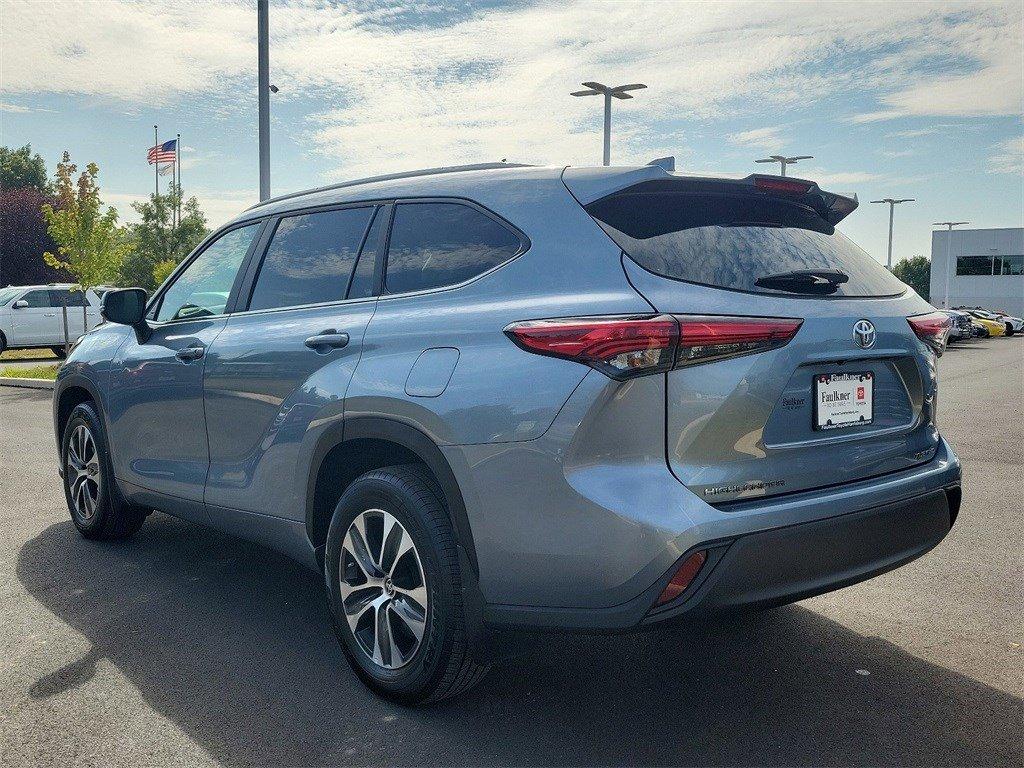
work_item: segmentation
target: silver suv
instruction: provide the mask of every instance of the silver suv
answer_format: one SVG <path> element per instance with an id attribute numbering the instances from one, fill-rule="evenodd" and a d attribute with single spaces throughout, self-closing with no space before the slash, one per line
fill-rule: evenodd
<path id="1" fill-rule="evenodd" d="M 506 627 L 617 631 L 694 617 L 701 612 L 777 605 L 854 583 L 908 562 L 934 547 L 950 530 L 960 503 L 960 464 L 937 430 L 936 357 L 944 347 L 950 322 L 834 228 L 857 204 L 800 179 L 760 176 L 732 180 L 675 175 L 657 167 L 575 168 L 497 165 L 443 169 L 360 181 L 278 198 L 252 208 L 210 236 L 149 299 L 141 290 L 111 291 L 104 299 L 105 324 L 83 337 L 59 372 L 53 411 L 67 501 L 77 530 L 93 539 L 134 534 L 153 508 L 277 548 L 322 573 L 337 635 L 355 673 L 380 694 L 404 702 L 434 701 L 464 690 L 482 677 L 492 657 L 491 629 Z"/>

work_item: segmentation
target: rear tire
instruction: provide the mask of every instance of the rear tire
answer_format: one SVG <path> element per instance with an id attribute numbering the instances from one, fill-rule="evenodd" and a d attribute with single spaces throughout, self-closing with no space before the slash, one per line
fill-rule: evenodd
<path id="1" fill-rule="evenodd" d="M 419 465 L 400 465 L 371 471 L 354 480 L 339 500 L 330 525 L 325 551 L 325 577 L 334 628 L 349 664 L 363 683 L 382 697 L 405 705 L 437 701 L 462 693 L 480 681 L 490 667 L 474 661 L 469 643 L 461 590 L 462 582 L 453 526 L 431 476 Z"/>
<path id="2" fill-rule="evenodd" d="M 1005 335 L 1009 337 L 1013 336 L 1015 332 L 1013 327 L 1010 323 L 1006 323 L 1006 330 Z"/>
<path id="3" fill-rule="evenodd" d="M 75 407 L 64 428 L 61 438 L 61 454 L 65 496 L 73 523 L 84 538 L 98 540 L 110 540 L 130 537 L 140 529 L 149 511 L 125 502 L 116 486 L 102 423 L 92 403 L 86 402 Z"/>

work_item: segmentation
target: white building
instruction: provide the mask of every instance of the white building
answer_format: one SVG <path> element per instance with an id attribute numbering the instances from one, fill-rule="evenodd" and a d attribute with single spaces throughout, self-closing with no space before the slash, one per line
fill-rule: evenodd
<path id="1" fill-rule="evenodd" d="M 978 306 L 1019 316 L 1024 315 L 1024 228 L 1000 228 L 996 229 L 971 229 L 937 230 L 933 232 L 931 256 L 930 301 L 936 307 Z"/>

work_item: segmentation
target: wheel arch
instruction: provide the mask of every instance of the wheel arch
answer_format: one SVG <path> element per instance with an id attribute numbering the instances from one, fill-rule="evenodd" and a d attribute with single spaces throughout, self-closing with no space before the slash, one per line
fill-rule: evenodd
<path id="1" fill-rule="evenodd" d="M 81 375 L 72 375 L 64 378 L 60 381 L 54 395 L 53 413 L 56 438 L 59 445 L 64 425 L 75 407 L 83 402 L 92 401 L 101 420 L 106 428 L 104 408 L 100 396 L 92 381 Z"/>
<path id="2" fill-rule="evenodd" d="M 401 463 L 417 462 L 422 464 L 433 474 L 452 522 L 458 546 L 465 556 L 475 581 L 479 573 L 476 551 L 463 496 L 454 473 L 439 447 L 427 434 L 408 424 L 381 417 L 350 417 L 334 425 L 321 436 L 312 455 L 305 493 L 305 519 L 307 536 L 318 555 L 322 552 L 336 500 L 352 480 L 370 469 Z"/>

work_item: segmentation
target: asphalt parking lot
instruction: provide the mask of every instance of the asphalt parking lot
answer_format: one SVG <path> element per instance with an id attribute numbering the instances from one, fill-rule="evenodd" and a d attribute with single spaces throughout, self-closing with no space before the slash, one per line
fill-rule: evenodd
<path id="1" fill-rule="evenodd" d="M 952 348 L 941 360 L 940 426 L 964 465 L 964 505 L 955 529 L 935 551 L 902 569 L 836 593 L 768 612 L 653 633 L 623 636 L 523 638 L 520 657 L 501 662 L 471 694 L 441 706 L 402 710 L 370 695 L 349 671 L 331 633 L 318 577 L 268 550 L 156 513 L 130 543 L 100 544 L 78 538 L 67 516 L 55 466 L 48 393 L 0 388 L 0 765 L 206 765 L 390 764 L 403 765 L 1022 765 L 1024 673 L 1024 340 L 1012 337 Z"/>

